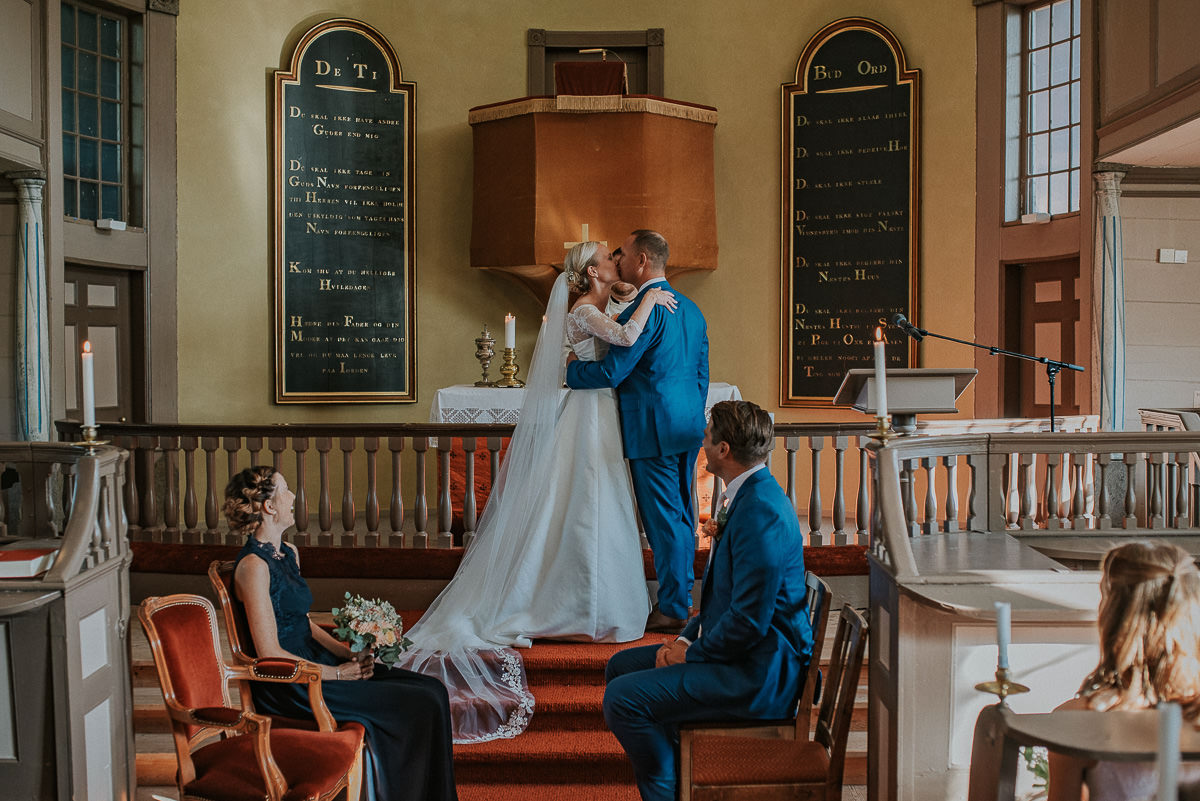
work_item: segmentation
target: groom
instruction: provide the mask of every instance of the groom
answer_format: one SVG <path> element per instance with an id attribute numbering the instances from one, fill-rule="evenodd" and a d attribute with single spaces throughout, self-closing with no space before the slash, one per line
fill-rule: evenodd
<path id="1" fill-rule="evenodd" d="M 706 322 L 698 307 L 667 284 L 664 274 L 670 251 L 666 239 L 656 231 L 638 230 L 630 234 L 620 248 L 619 278 L 638 287 L 638 295 L 617 320 L 623 324 L 630 318 L 647 290 L 654 286 L 671 292 L 679 299 L 675 313 L 656 305 L 638 340 L 631 347 L 612 346 L 601 362 L 572 361 L 567 368 L 567 386 L 579 389 L 616 387 L 625 455 L 629 461 L 635 495 L 646 535 L 652 549 L 659 587 L 658 600 L 647 621 L 647 630 L 679 633 L 689 616 L 693 582 L 695 513 L 692 502 L 692 482 L 699 446 L 703 437 L 709 373 Z"/>
<path id="2" fill-rule="evenodd" d="M 793 716 L 812 650 L 812 634 L 807 611 L 802 538 L 796 511 L 763 463 L 774 441 L 773 425 L 766 411 L 746 401 L 723 401 L 713 406 L 703 445 L 708 460 L 707 469 L 725 481 L 728 505 L 718 517 L 709 566 L 704 577 L 700 610 L 676 640 L 661 646 L 634 647 L 617 653 L 607 664 L 604 718 L 632 761 L 639 789 L 644 801 L 672 801 L 676 795 L 677 773 L 675 752 L 679 723 L 694 720 L 780 719 Z"/>

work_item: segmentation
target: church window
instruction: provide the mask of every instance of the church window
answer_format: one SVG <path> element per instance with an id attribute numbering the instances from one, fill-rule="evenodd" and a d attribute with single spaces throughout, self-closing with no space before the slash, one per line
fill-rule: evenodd
<path id="1" fill-rule="evenodd" d="M 1080 210 L 1080 51 L 1081 43 L 1080 0 L 1059 0 L 1028 6 L 1010 16 L 1008 36 L 1009 50 L 1006 146 L 1007 174 L 1005 220 L 1013 221 L 1023 214 L 1066 214 Z"/>
<path id="2" fill-rule="evenodd" d="M 141 224 L 141 181 L 144 145 L 144 116 L 143 83 L 144 47 L 141 26 L 123 16 L 77 2 L 61 2 L 62 143 L 64 215 L 88 220 L 109 219 Z"/>

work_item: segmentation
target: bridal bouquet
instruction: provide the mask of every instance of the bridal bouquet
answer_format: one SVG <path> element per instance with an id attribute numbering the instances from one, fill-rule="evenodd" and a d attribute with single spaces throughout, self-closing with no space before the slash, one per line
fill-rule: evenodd
<path id="1" fill-rule="evenodd" d="M 360 596 L 345 592 L 345 606 L 331 609 L 335 626 L 333 633 L 336 638 L 346 643 L 352 652 L 356 653 L 369 648 L 377 660 L 388 666 L 392 666 L 398 661 L 400 654 L 411 646 L 412 642 L 403 635 L 403 621 L 390 603 L 377 599 L 367 600 Z"/>

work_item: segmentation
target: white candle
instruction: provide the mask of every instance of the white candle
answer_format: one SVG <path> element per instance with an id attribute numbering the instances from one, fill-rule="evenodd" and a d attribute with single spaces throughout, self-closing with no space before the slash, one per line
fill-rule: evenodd
<path id="1" fill-rule="evenodd" d="M 998 657 L 997 668 L 1007 670 L 1009 666 L 1008 651 L 1011 638 L 1011 605 L 1006 602 L 995 602 L 996 622 L 996 631 L 998 651 Z"/>
<path id="2" fill-rule="evenodd" d="M 83 426 L 95 427 L 94 377 L 93 362 L 93 355 L 89 341 L 85 341 L 83 345 L 83 351 L 81 355 L 82 377 L 82 391 L 83 397 L 82 402 Z"/>
<path id="3" fill-rule="evenodd" d="M 1158 738 L 1158 801 L 1178 801 L 1178 773 L 1181 754 L 1180 747 L 1180 731 L 1182 723 L 1181 708 L 1179 704 L 1170 702 L 1160 702 L 1157 707 L 1159 723 Z"/>
<path id="4" fill-rule="evenodd" d="M 511 349 L 515 348 L 515 316 L 508 314 L 505 318 L 505 348 Z"/>
<path id="5" fill-rule="evenodd" d="M 881 327 L 877 327 L 874 345 L 874 359 L 876 394 L 876 417 L 886 417 L 888 413 L 887 408 L 886 377 L 886 363 L 885 344 Z"/>

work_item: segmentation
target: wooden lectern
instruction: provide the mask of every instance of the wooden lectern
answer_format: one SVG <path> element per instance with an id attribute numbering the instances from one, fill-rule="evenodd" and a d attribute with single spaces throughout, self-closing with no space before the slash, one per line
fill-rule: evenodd
<path id="1" fill-rule="evenodd" d="M 886 370 L 887 381 L 888 411 L 892 417 L 892 428 L 899 433 L 910 433 L 916 430 L 916 415 L 920 413 L 957 413 L 956 400 L 977 375 L 977 370 L 970 368 L 902 368 Z M 874 415 L 877 410 L 877 393 L 874 369 L 850 369 L 846 374 L 833 400 L 834 405 L 850 406 L 859 411 Z"/>

